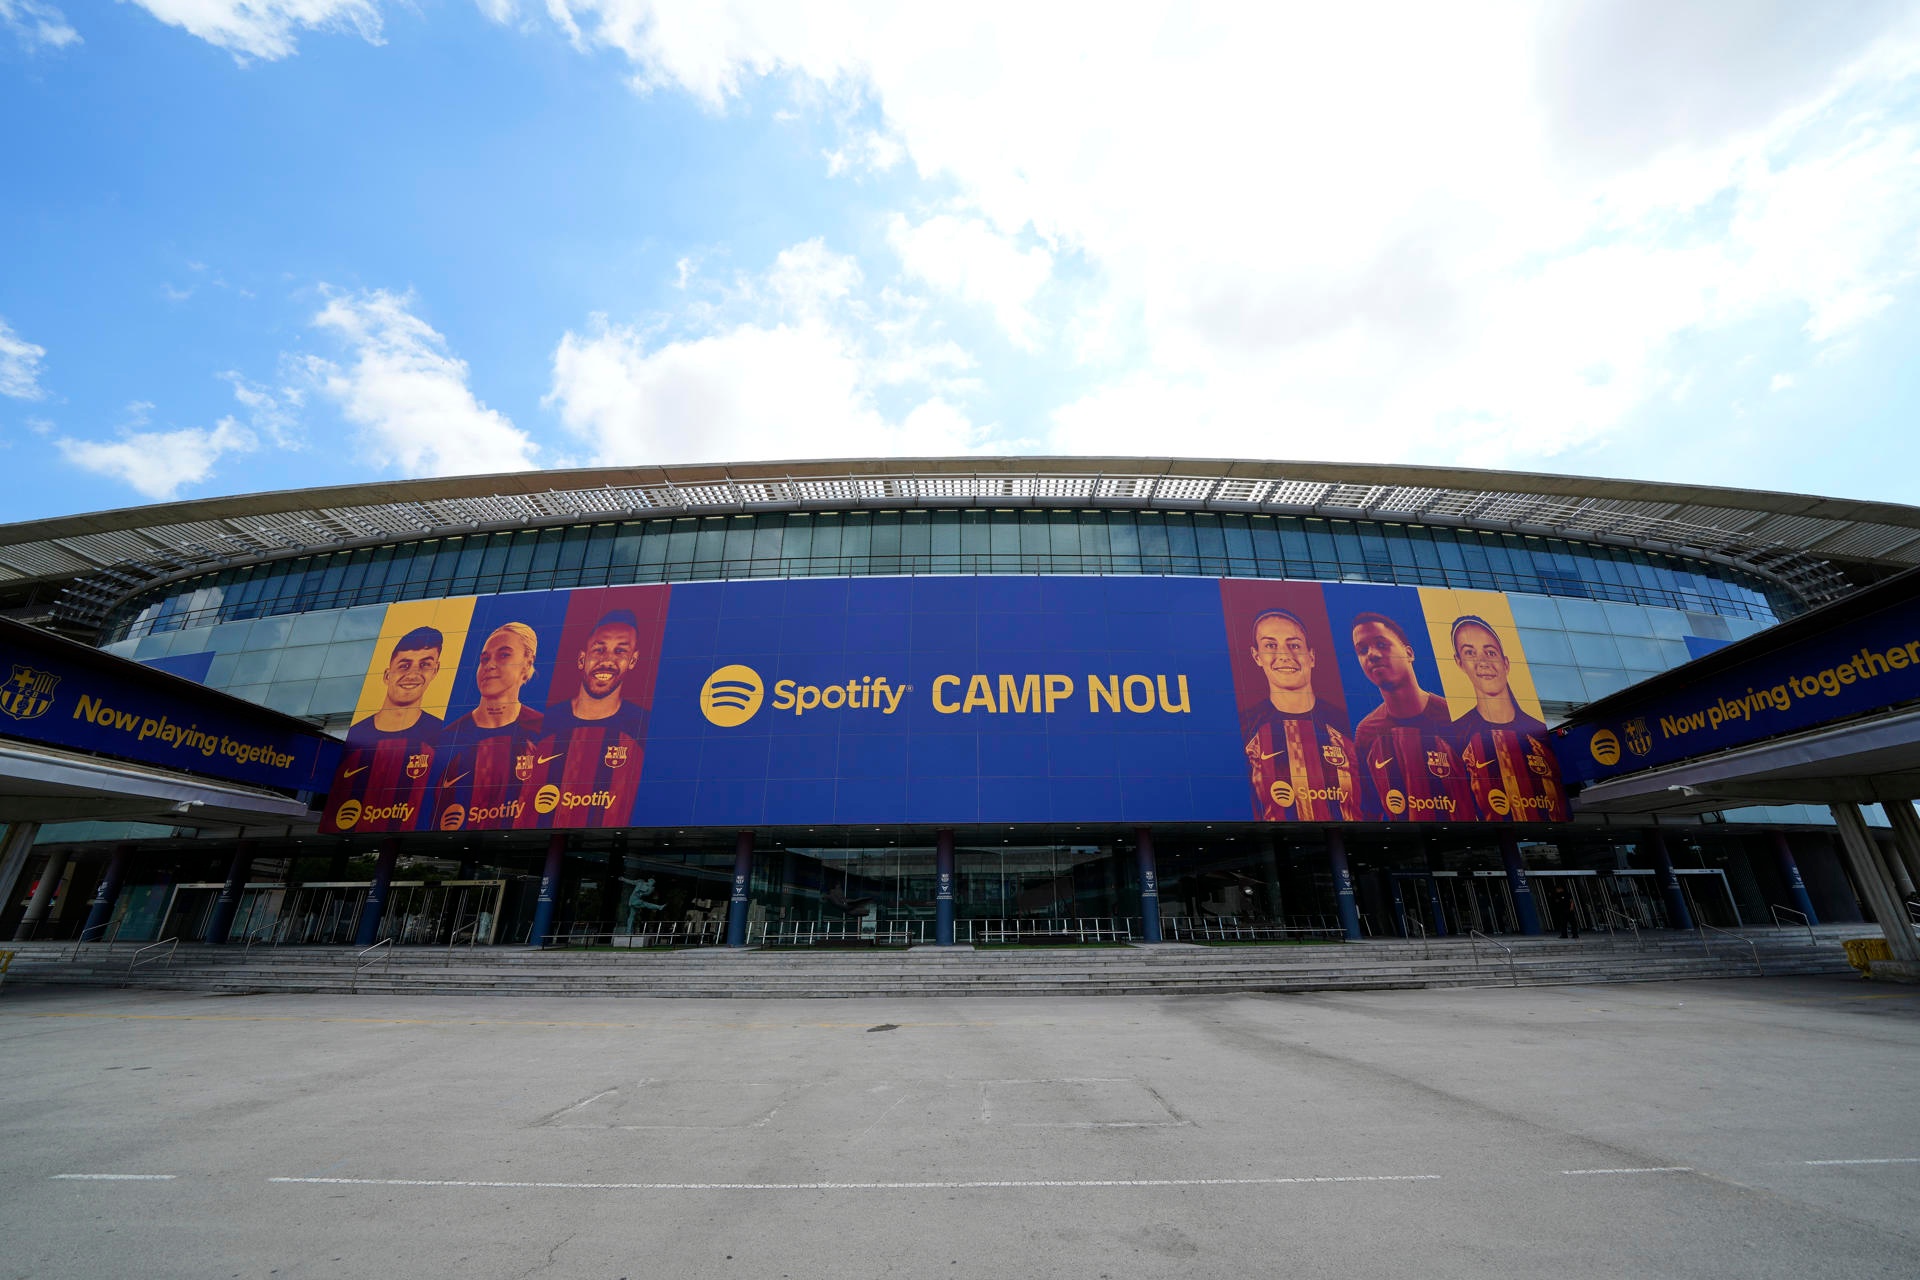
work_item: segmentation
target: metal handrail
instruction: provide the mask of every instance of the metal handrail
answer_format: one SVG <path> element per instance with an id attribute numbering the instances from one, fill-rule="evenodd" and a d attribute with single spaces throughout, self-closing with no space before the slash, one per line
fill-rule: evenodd
<path id="1" fill-rule="evenodd" d="M 350 982 L 350 992 L 357 992 L 357 980 L 359 973 L 381 961 L 382 957 L 373 953 L 384 952 L 385 965 L 384 974 L 390 966 L 393 950 L 393 940 L 390 936 L 356 953 L 354 957 L 355 965 Z"/>
<path id="2" fill-rule="evenodd" d="M 1759 959 L 1756 947 L 1752 940 L 1732 931 L 1702 923 L 1696 918 L 1695 925 L 1701 939 L 1704 951 L 1711 957 L 1712 953 L 1706 938 L 1708 932 L 1724 935 L 1748 945 L 1758 976 L 1764 976 L 1764 968 Z"/>
<path id="3" fill-rule="evenodd" d="M 243 934 L 244 944 L 243 953 L 250 953 L 251 948 L 256 941 L 262 941 L 266 937 L 279 931 L 284 922 L 276 918 L 268 921 L 264 924 Z"/>
<path id="4" fill-rule="evenodd" d="M 1403 914 L 1403 921 L 1406 931 L 1407 940 L 1412 941 L 1412 930 L 1418 930 L 1424 951 L 1424 958 L 1431 959 L 1431 944 L 1429 934 L 1423 922 L 1418 919 L 1410 911 Z"/>
<path id="5" fill-rule="evenodd" d="M 448 940 L 445 967 L 450 967 L 454 949 L 458 943 L 460 936 L 463 932 L 468 935 L 470 948 L 474 945 L 477 939 L 478 921 L 453 931 Z"/>
<path id="6" fill-rule="evenodd" d="M 1513 950 L 1476 929 L 1471 929 L 1469 933 L 1470 943 L 1476 964 L 1478 963 L 1478 944 L 1482 941 L 1506 953 L 1509 963 L 1511 982 L 1513 986 L 1518 987 L 1517 966 Z"/>
<path id="7" fill-rule="evenodd" d="M 128 970 L 130 972 L 141 965 L 155 962 L 163 959 L 170 965 L 179 943 L 178 935 L 141 947 L 134 953 Z M 162 948 L 166 948 L 164 956 L 156 955 L 143 960 L 142 956 L 151 951 L 157 951 Z"/>
<path id="8" fill-rule="evenodd" d="M 1808 915 L 1795 909 L 1773 904 L 1771 909 L 1775 924 L 1780 927 L 1788 927 L 1788 923 L 1781 919 L 1782 914 L 1795 917 L 1801 926 L 1807 929 L 1810 945 L 1817 945 L 1817 937 Z"/>
<path id="9" fill-rule="evenodd" d="M 83 927 L 80 935 L 76 940 L 73 952 L 69 955 L 69 962 L 78 960 L 82 945 L 104 945 L 111 952 L 115 941 L 126 920 L 123 915 L 120 919 L 112 921 L 109 926 L 102 926 L 106 931 L 102 937 L 95 939 L 89 944 L 85 936 L 86 931 Z"/>
<path id="10" fill-rule="evenodd" d="M 1920 926 L 1920 900 L 1910 898 L 1904 900 L 1903 904 L 1906 908 L 1911 925 Z"/>
<path id="11" fill-rule="evenodd" d="M 1614 920 L 1617 919 L 1624 922 L 1633 934 L 1636 950 L 1644 950 L 1644 944 L 1641 936 L 1639 923 L 1636 918 L 1626 913 L 1613 908 L 1606 908 L 1606 918 L 1609 928 L 1610 940 L 1614 930 Z"/>

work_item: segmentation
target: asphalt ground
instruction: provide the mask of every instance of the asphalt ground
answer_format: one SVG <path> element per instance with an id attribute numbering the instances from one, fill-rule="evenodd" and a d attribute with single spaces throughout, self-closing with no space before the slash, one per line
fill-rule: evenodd
<path id="1" fill-rule="evenodd" d="M 222 996 L 17 988 L 0 991 L 0 1275 L 12 1277 L 808 1277 L 927 1276 L 1911 1277 L 1920 1274 L 1920 990 L 1819 978 L 1525 989 L 1201 997 L 778 1001 Z"/>

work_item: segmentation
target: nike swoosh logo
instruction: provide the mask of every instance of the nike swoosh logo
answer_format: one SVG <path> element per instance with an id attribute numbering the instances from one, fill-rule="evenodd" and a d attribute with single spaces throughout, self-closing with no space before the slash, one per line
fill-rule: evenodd
<path id="1" fill-rule="evenodd" d="M 1259 756 L 1258 759 L 1263 760 L 1269 760 L 1286 754 L 1284 750 L 1271 753 L 1266 753 Z"/>
<path id="2" fill-rule="evenodd" d="M 538 764 L 544 764 L 556 759 L 560 758 L 565 754 L 563 752 L 552 755 L 539 757 L 537 761 Z"/>
<path id="3" fill-rule="evenodd" d="M 472 771 L 468 771 L 456 776 L 449 778 L 443 777 L 440 785 L 444 787 L 453 785 L 466 777 Z"/>
<path id="4" fill-rule="evenodd" d="M 1372 768 L 1377 770 L 1381 770 L 1389 768 L 1392 762 L 1392 757 L 1385 758 L 1370 758 L 1369 763 Z"/>
<path id="5" fill-rule="evenodd" d="M 342 772 L 341 777 L 344 779 L 352 778 L 360 773 L 366 772 L 370 766 L 363 766 L 356 769 L 346 770 Z"/>

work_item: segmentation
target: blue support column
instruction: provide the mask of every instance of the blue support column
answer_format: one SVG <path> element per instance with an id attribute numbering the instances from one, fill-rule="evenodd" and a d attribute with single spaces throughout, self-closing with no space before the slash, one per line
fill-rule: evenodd
<path id="1" fill-rule="evenodd" d="M 93 897 L 88 916 L 80 935 L 80 941 L 99 941 L 105 932 L 118 896 L 126 865 L 131 853 L 131 847 L 123 844 L 115 847 Z"/>
<path id="2" fill-rule="evenodd" d="M 556 832 L 550 836 L 540 883 L 532 927 L 527 946 L 535 948 L 543 947 L 552 931 L 562 876 L 567 840 L 566 834 Z"/>
<path id="3" fill-rule="evenodd" d="M 1163 941 L 1157 866 L 1150 827 L 1140 827 L 1135 830 L 1137 863 L 1140 883 L 1141 908 L 1144 940 L 1151 943 Z"/>
<path id="4" fill-rule="evenodd" d="M 363 905 L 356 935 L 355 945 L 364 948 L 377 942 L 400 842 L 393 837 L 383 842 L 377 858 L 373 881 Z"/>
<path id="5" fill-rule="evenodd" d="M 1666 903 L 1669 919 L 1669 927 L 1682 930 L 1692 930 L 1694 926 L 1691 914 L 1673 868 L 1663 833 L 1656 829 L 1648 831 L 1646 844 Z"/>
<path id="6" fill-rule="evenodd" d="M 1785 833 L 1777 830 L 1773 834 L 1780 871 L 1794 900 L 1793 906 L 1805 915 L 1809 924 L 1817 925 L 1819 921 L 1791 848 L 1790 843 Z"/>
<path id="7" fill-rule="evenodd" d="M 222 945 L 227 942 L 252 864 L 252 852 L 247 842 L 241 841 L 236 847 L 220 894 L 209 922 L 206 942 L 211 945 Z"/>
<path id="8" fill-rule="evenodd" d="M 1326 835 L 1329 859 L 1334 886 L 1337 908 L 1347 941 L 1360 941 L 1361 934 L 1351 870 L 1345 849 L 1343 833 L 1329 829 Z"/>
<path id="9" fill-rule="evenodd" d="M 1528 936 L 1539 936 L 1541 929 L 1537 906 L 1519 849 L 1517 838 L 1511 832 L 1501 832 L 1498 839 L 1521 934 Z"/>
<path id="10" fill-rule="evenodd" d="M 742 831 L 737 834 L 733 875 L 728 917 L 727 942 L 728 947 L 745 947 L 747 940 L 749 893 L 755 837 L 753 831 Z"/>
<path id="11" fill-rule="evenodd" d="M 954 878 L 955 872 L 954 835 L 952 829 L 942 829 L 937 833 L 936 856 L 936 943 L 943 946 L 953 945 L 955 940 Z"/>
<path id="12" fill-rule="evenodd" d="M 1395 914 L 1399 934 L 1403 938 L 1411 937 L 1401 877 L 1396 875 L 1389 875 L 1387 879 L 1392 907 Z"/>

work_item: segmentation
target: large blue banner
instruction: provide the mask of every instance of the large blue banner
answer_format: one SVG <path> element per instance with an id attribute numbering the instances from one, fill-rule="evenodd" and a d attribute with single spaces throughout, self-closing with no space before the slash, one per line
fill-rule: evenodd
<path id="1" fill-rule="evenodd" d="M 1585 783 L 1686 759 L 1920 699 L 1920 601 L 1907 600 L 1864 617 L 1839 632 L 1768 653 L 1691 684 L 1685 690 L 1636 705 L 1606 719 L 1575 721 L 1555 744 L 1567 780 Z"/>
<path id="2" fill-rule="evenodd" d="M 1497 593 L 1247 580 L 989 576 L 755 581 L 612 588 L 391 605 L 322 826 L 328 831 L 799 825 L 1264 821 L 1564 821 L 1567 808 L 1511 610 Z"/>
<path id="3" fill-rule="evenodd" d="M 0 735 L 88 751 L 238 782 L 298 790 L 322 790 L 335 775 L 340 745 L 319 732 L 289 728 L 284 718 L 230 698 L 209 696 L 192 686 L 152 678 L 143 669 L 11 624 L 0 633 Z"/>

